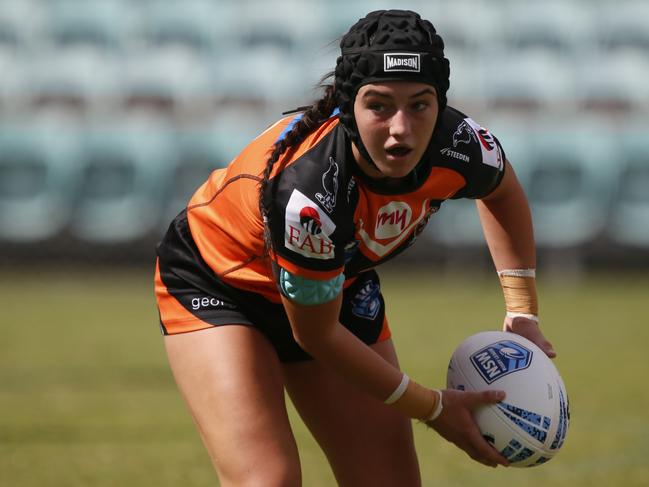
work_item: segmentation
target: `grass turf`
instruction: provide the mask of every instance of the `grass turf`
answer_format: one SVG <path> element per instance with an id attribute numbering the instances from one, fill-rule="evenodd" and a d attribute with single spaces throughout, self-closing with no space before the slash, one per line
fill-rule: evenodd
<path id="1" fill-rule="evenodd" d="M 0 344 L 0 486 L 200 486 L 215 485 L 216 478 L 167 367 L 157 324 L 150 275 L 143 273 L 107 272 L 93 277 L 78 273 L 3 273 L 0 282 L 2 336 Z M 572 424 L 565 447 L 553 461 L 536 469 L 488 469 L 471 461 L 466 455 L 421 425 L 414 425 L 424 485 L 461 486 L 512 483 L 522 486 L 585 487 L 646 486 L 649 478 L 646 459 L 649 448 L 649 392 L 647 388 L 649 328 L 646 301 L 649 294 L 649 278 L 598 276 L 577 282 L 539 281 L 543 327 L 559 353 L 556 363 L 565 380 L 571 400 Z M 432 386 L 443 385 L 448 358 L 457 343 L 473 332 L 500 327 L 503 302 L 494 276 L 451 280 L 430 274 L 389 274 L 382 277 L 393 335 L 404 370 L 419 381 Z M 334 486 L 333 478 L 323 456 L 293 410 L 291 416 L 300 449 L 305 486 Z"/>

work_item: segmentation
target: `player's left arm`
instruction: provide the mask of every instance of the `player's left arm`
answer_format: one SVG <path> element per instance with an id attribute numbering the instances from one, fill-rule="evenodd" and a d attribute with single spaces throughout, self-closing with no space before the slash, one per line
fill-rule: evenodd
<path id="1" fill-rule="evenodd" d="M 493 261 L 500 277 L 505 297 L 507 312 L 502 329 L 522 335 L 534 342 L 550 357 L 554 358 L 556 354 L 550 342 L 545 338 L 538 325 L 538 308 L 535 281 L 536 253 L 531 212 L 526 196 L 509 162 L 505 161 L 504 176 L 500 183 L 490 194 L 476 201 L 477 207 L 483 230 Z"/>

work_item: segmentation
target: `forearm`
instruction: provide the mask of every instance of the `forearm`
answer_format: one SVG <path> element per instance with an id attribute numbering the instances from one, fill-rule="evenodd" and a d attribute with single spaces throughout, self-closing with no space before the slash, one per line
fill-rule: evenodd
<path id="1" fill-rule="evenodd" d="M 496 270 L 509 269 L 533 269 L 536 265 L 536 255 L 531 212 L 528 202 L 511 166 L 507 166 L 504 179 L 499 187 L 493 194 L 482 200 L 477 201 L 477 207 L 483 230 Z"/>
<path id="2" fill-rule="evenodd" d="M 399 369 L 387 361 L 338 322 L 338 315 L 340 296 L 335 301 L 314 307 L 299 306 L 283 297 L 284 303 L 296 339 L 300 346 L 316 359 L 330 368 L 354 385 L 382 402 L 392 396 L 402 383 L 404 375 Z M 397 394 L 398 398 L 391 403 L 397 410 L 412 418 L 421 419 L 429 418 L 436 409 L 438 397 L 432 390 L 421 386 L 413 381 L 407 381 L 407 387 Z"/>
<path id="3" fill-rule="evenodd" d="M 384 359 L 371 348 L 365 344 L 338 322 L 328 333 L 311 342 L 301 343 L 315 359 L 327 364 L 331 368 L 356 386 L 382 401 L 388 397 L 401 381 L 402 374 L 399 369 Z"/>
<path id="4" fill-rule="evenodd" d="M 523 316 L 535 319 L 538 314 L 538 305 L 535 280 L 536 254 L 531 213 L 528 202 L 511 166 L 507 163 L 506 173 L 501 184 L 493 194 L 477 202 L 477 206 L 485 237 L 502 285 L 508 316 Z"/>
<path id="5" fill-rule="evenodd" d="M 312 355 L 370 394 L 382 400 L 388 397 L 401 380 L 401 372 L 368 347 L 338 322 L 341 295 L 334 300 L 317 306 L 300 306 L 286 298 L 283 298 L 285 308 L 292 326 L 294 337 L 303 349 Z"/>

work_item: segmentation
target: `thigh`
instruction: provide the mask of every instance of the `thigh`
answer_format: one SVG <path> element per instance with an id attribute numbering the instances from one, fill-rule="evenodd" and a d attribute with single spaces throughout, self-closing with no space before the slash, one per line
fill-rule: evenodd
<path id="1" fill-rule="evenodd" d="M 248 326 L 228 325 L 182 334 L 165 336 L 165 344 L 170 364 L 177 384 L 187 404 L 217 471 L 222 485 L 299 485 L 300 478 L 299 458 L 287 415 L 284 399 L 284 383 L 280 363 L 273 348 L 259 331 Z"/>
<path id="2" fill-rule="evenodd" d="M 341 486 L 371 485 L 375 487 L 397 485 L 407 487 L 420 485 L 419 468 L 414 446 L 411 421 L 388 406 L 350 385 L 342 378 L 316 361 L 283 364 L 287 390 L 300 415 L 324 451 Z M 396 355 L 391 339 L 372 345 L 374 349 L 393 364 L 397 365 Z"/>

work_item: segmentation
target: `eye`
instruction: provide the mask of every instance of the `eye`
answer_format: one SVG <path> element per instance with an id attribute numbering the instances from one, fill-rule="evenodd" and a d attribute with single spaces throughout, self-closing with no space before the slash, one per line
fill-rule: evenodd
<path id="1" fill-rule="evenodd" d="M 414 111 L 419 112 L 426 110 L 430 105 L 427 102 L 423 101 L 418 101 L 414 103 L 413 103 L 412 107 Z"/>
<path id="2" fill-rule="evenodd" d="M 385 105 L 381 104 L 382 103 L 372 102 L 374 103 L 369 103 L 367 106 L 368 109 L 376 113 L 381 113 L 385 111 L 386 109 Z"/>

